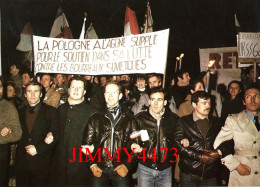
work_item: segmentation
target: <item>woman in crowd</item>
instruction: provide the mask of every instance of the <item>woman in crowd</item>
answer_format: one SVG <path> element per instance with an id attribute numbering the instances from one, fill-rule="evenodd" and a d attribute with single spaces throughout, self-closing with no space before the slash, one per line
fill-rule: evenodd
<path id="1" fill-rule="evenodd" d="M 18 112 L 24 107 L 24 103 L 23 102 L 19 97 L 20 97 L 22 92 L 21 87 L 20 87 L 13 82 L 8 82 L 7 85 L 7 97 L 8 101 L 10 101 L 16 108 Z"/>
<path id="2" fill-rule="evenodd" d="M 234 80 L 230 82 L 228 86 L 228 95 L 224 102 L 223 103 L 221 114 L 221 119 L 223 123 L 224 123 L 226 119 L 229 114 L 233 114 L 238 113 L 245 109 L 245 107 L 243 103 L 243 96 L 242 87 L 240 81 Z"/>

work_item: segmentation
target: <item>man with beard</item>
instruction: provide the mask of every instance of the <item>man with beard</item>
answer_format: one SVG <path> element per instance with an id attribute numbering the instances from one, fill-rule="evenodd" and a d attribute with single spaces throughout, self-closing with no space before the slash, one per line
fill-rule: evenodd
<path id="1" fill-rule="evenodd" d="M 227 117 L 226 121 L 224 126 L 219 133 L 214 143 L 214 148 L 225 142 L 230 140 L 234 140 L 235 145 L 234 147 L 235 155 L 229 155 L 221 159 L 222 163 L 230 170 L 230 175 L 229 182 L 228 186 L 260 186 L 260 134 L 260 126 L 259 122 L 260 118 L 260 92 L 258 88 L 248 88 L 245 93 L 243 102 L 247 109 L 237 114 L 232 114 Z"/>
<path id="2" fill-rule="evenodd" d="M 133 154 L 131 154 L 131 146 L 132 142 L 130 138 L 130 134 L 136 130 L 136 121 L 134 117 L 127 108 L 119 104 L 119 100 L 122 98 L 121 87 L 117 82 L 109 81 L 105 87 L 105 91 L 104 95 L 106 103 L 106 113 L 97 113 L 90 117 L 87 128 L 85 130 L 84 134 L 83 149 L 86 149 L 85 146 L 92 146 L 94 149 L 92 155 L 101 154 L 101 162 L 98 161 L 98 159 L 93 160 L 92 161 L 88 155 L 88 159 L 91 164 L 90 168 L 93 174 L 93 186 L 97 187 L 104 186 L 108 186 L 109 182 L 115 187 L 127 187 L 129 180 L 129 171 L 133 169 L 134 166 L 133 161 Z M 109 159 L 107 154 L 112 155 L 113 159 Z M 130 159 L 126 152 L 127 151 L 132 157 Z M 101 152 L 97 153 L 101 148 Z"/>
<path id="3" fill-rule="evenodd" d="M 58 110 L 59 126 L 59 138 L 58 143 L 55 154 L 54 166 L 52 180 L 53 185 L 62 186 L 85 186 L 89 184 L 88 169 L 86 163 L 79 162 L 79 157 L 82 156 L 82 160 L 86 161 L 82 154 L 77 151 L 74 152 L 73 148 L 77 148 L 81 147 L 83 139 L 83 134 L 90 116 L 96 111 L 94 107 L 87 103 L 84 98 L 84 94 L 86 93 L 85 86 L 85 79 L 82 77 L 75 76 L 70 79 L 69 84 L 69 94 L 68 101 L 60 106 Z M 76 158 L 75 162 L 72 158 Z"/>
<path id="4" fill-rule="evenodd" d="M 49 185 L 49 179 L 50 173 L 51 161 L 56 140 L 57 140 L 56 134 L 55 134 L 57 126 L 57 113 L 56 109 L 43 103 L 40 101 L 41 91 L 41 85 L 36 82 L 28 82 L 25 89 L 25 96 L 28 102 L 28 107 L 20 113 L 21 124 L 23 132 L 21 140 L 18 143 L 15 160 L 16 176 L 17 186 L 44 186 Z M 54 137 L 52 143 L 48 144 L 44 141 L 48 133 L 49 132 L 53 132 Z"/>
<path id="5" fill-rule="evenodd" d="M 0 78 L 0 186 L 7 186 L 8 180 L 8 174 L 9 156 L 10 150 L 9 143 L 18 141 L 21 138 L 22 132 L 19 120 L 19 116 L 17 111 L 15 107 L 9 102 L 7 101 L 3 98 L 4 92 L 4 82 L 1 76 Z"/>

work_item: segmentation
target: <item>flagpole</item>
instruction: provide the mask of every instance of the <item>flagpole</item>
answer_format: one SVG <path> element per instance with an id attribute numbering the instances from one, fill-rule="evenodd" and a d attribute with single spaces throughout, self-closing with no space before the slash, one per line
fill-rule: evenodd
<path id="1" fill-rule="evenodd" d="M 31 35 L 32 47 L 32 55 L 31 66 L 31 70 L 34 76 L 35 76 L 35 71 L 34 62 L 35 64 L 34 59 L 35 59 L 34 52 L 33 38 L 33 35 Z"/>
<path id="2" fill-rule="evenodd" d="M 166 74 L 167 65 L 168 51 L 169 35 L 168 33 L 167 46 L 166 58 L 165 61 L 166 61 L 165 66 L 163 78 L 163 83 L 162 87 L 165 88 Z M 170 33 L 170 28 L 169 31 Z"/>

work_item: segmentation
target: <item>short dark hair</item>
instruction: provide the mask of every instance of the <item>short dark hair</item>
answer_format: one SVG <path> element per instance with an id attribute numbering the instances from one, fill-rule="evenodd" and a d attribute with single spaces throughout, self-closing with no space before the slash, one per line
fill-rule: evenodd
<path id="1" fill-rule="evenodd" d="M 246 92 L 250 89 L 255 89 L 259 91 L 260 91 L 258 87 L 256 86 L 251 86 L 245 90 L 244 94 L 244 98 L 245 100 Z"/>
<path id="2" fill-rule="evenodd" d="M 241 82 L 237 80 L 235 80 L 231 81 L 228 85 L 228 91 L 229 89 L 231 85 L 231 84 L 235 83 L 239 85 L 239 88 L 241 91 L 242 87 Z"/>
<path id="3" fill-rule="evenodd" d="M 86 87 L 86 82 L 85 78 L 77 75 L 78 76 L 72 76 L 74 77 L 70 78 L 68 85 L 68 87 L 70 87 L 73 80 L 80 81 L 82 81 L 84 86 L 84 91 Z"/>
<path id="4" fill-rule="evenodd" d="M 34 78 L 34 76 L 32 72 L 31 71 L 27 71 L 27 70 L 23 72 L 22 75 L 25 74 L 29 74 L 27 75 L 31 78 Z"/>
<path id="5" fill-rule="evenodd" d="M 156 87 L 154 87 L 148 90 L 149 99 L 151 95 L 155 93 L 158 93 L 159 92 L 164 94 L 164 98 L 166 98 L 166 93 L 164 89 L 160 86 Z"/>
<path id="6" fill-rule="evenodd" d="M 208 93 L 204 91 L 199 91 L 195 92 L 194 94 L 192 94 L 191 98 L 191 102 L 197 104 L 199 100 L 199 98 L 202 99 L 206 100 L 211 98 L 211 95 Z"/>
<path id="7" fill-rule="evenodd" d="M 160 82 L 162 82 L 161 78 L 162 80 L 161 75 L 157 74 L 153 73 L 155 74 L 150 74 L 148 75 L 148 79 L 152 77 L 157 77 L 158 78 Z"/>
<path id="8" fill-rule="evenodd" d="M 52 77 L 53 78 L 51 74 L 47 73 L 44 73 L 40 75 L 40 78 L 41 80 L 44 75 L 50 76 L 51 81 L 52 81 Z"/>
<path id="9" fill-rule="evenodd" d="M 136 84 L 137 80 L 145 80 L 147 83 L 146 76 L 142 74 L 139 74 L 135 76 L 135 81 L 134 81 Z"/>
<path id="10" fill-rule="evenodd" d="M 33 86 L 39 86 L 40 87 L 40 91 L 42 94 L 42 85 L 39 83 L 35 81 L 31 81 L 27 83 L 25 89 L 25 93 L 27 89 L 27 87 L 32 85 Z"/>
<path id="11" fill-rule="evenodd" d="M 204 90 L 205 88 L 205 86 L 202 80 L 200 79 L 194 79 L 190 82 L 189 86 L 190 90 L 196 91 L 195 90 L 195 86 L 196 88 L 197 83 L 202 83 Z"/>
<path id="12" fill-rule="evenodd" d="M 176 72 L 174 76 L 174 79 L 176 83 L 178 82 L 178 78 L 183 79 L 183 75 L 186 73 L 188 73 L 188 71 L 184 69 L 183 69 L 176 71 Z"/>

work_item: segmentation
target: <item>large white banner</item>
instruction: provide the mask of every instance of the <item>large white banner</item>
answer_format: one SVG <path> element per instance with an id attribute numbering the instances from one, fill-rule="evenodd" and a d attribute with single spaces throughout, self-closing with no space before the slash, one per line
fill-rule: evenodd
<path id="1" fill-rule="evenodd" d="M 114 74 L 152 73 L 159 73 L 164 74 L 166 65 L 169 33 L 169 29 L 151 33 L 116 38 L 102 39 L 87 39 L 83 40 L 73 39 L 63 39 L 34 36 L 33 37 L 34 63 L 35 61 L 34 70 L 35 74 L 43 72 L 48 73 L 77 74 L 89 75 Z"/>
<path id="2" fill-rule="evenodd" d="M 199 50 L 200 56 L 200 63 L 201 71 L 207 71 L 208 65 L 210 60 L 215 60 L 215 65 L 211 68 L 210 68 L 212 72 L 217 72 L 218 75 L 217 84 L 223 83 L 226 85 L 228 85 L 230 81 L 235 80 L 240 80 L 241 78 L 241 70 L 238 66 L 238 58 L 237 47 L 224 47 L 222 48 L 213 48 L 201 49 Z"/>

